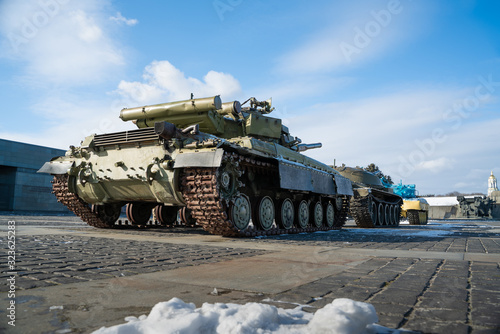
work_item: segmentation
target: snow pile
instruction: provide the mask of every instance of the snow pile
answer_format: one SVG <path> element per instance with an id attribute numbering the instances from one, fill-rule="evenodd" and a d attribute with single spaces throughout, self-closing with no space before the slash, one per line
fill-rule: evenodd
<path id="1" fill-rule="evenodd" d="M 167 302 L 162 302 L 155 305 L 148 316 L 124 318 L 128 323 L 107 328 L 103 327 L 93 333 L 99 334 L 166 333 L 180 333 L 184 334 L 213 333 L 233 334 L 240 333 L 312 333 L 344 333 L 348 334 L 365 333 L 374 333 L 387 328 L 373 324 L 378 320 L 374 307 L 370 304 L 343 298 L 336 299 L 331 303 L 313 314 L 302 311 L 300 307 L 289 310 L 275 307 L 271 305 L 256 303 L 248 303 L 244 305 L 218 303 L 214 304 L 204 303 L 201 308 L 195 308 L 194 303 L 186 303 L 178 298 L 174 298 Z M 383 332 L 387 333 L 391 330 Z"/>

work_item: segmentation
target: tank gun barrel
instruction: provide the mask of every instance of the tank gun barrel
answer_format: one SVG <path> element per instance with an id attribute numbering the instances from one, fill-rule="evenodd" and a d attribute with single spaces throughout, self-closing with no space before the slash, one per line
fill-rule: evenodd
<path id="1" fill-rule="evenodd" d="M 192 99 L 167 103 L 131 108 L 123 108 L 120 113 L 120 118 L 124 121 L 165 117 L 179 115 L 192 112 L 204 112 L 212 110 L 217 110 L 222 108 L 222 104 L 220 96 L 218 94 L 217 96 L 205 98 Z"/>
<path id="2" fill-rule="evenodd" d="M 322 147 L 322 143 L 313 143 L 311 144 L 300 144 L 295 146 L 296 149 L 295 150 L 299 152 L 302 152 L 311 149 L 320 148 Z"/>

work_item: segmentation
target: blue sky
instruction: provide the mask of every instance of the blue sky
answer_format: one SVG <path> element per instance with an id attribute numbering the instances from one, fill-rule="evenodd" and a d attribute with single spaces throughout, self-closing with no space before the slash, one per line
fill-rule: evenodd
<path id="1" fill-rule="evenodd" d="M 283 118 L 293 134 L 306 142 L 323 142 L 323 148 L 306 153 L 326 163 L 365 166 L 373 162 L 394 179 L 416 184 L 421 194 L 442 194 L 453 191 L 485 193 L 490 170 L 500 177 L 500 4 L 496 1 L 410 1 L 252 1 L 248 0 L 162 1 L 43 0 L 27 1 L 3 0 L 0 4 L 0 95 L 4 117 L 0 123 L 0 138 L 62 148 L 78 144 L 88 134 L 133 129 L 133 124 L 122 122 L 118 117 L 121 108 L 188 98 L 191 91 L 198 97 L 220 94 L 223 101 L 244 100 L 253 95 L 259 99 L 272 98 L 276 110 L 271 116 Z"/>

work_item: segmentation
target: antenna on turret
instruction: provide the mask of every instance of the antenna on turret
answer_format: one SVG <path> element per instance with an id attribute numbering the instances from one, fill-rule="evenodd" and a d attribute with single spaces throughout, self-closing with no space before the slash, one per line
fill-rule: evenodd
<path id="1" fill-rule="evenodd" d="M 190 99 L 193 99 L 194 98 L 194 94 L 192 92 L 191 95 Z"/>

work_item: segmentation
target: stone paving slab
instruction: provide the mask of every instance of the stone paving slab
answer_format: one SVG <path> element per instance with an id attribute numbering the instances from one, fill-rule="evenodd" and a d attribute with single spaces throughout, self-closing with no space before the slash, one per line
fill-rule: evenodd
<path id="1" fill-rule="evenodd" d="M 31 333 L 63 331 L 88 332 L 99 327 L 122 323 L 125 316 L 147 314 L 155 303 L 177 297 L 200 306 L 204 302 L 264 302 L 286 308 L 302 305 L 303 309 L 313 312 L 337 298 L 347 298 L 368 302 L 375 306 L 381 325 L 393 328 L 401 328 L 424 333 L 500 333 L 500 247 L 499 222 L 454 222 L 450 225 L 404 226 L 396 232 L 373 232 L 350 228 L 341 231 L 247 239 L 232 239 L 206 235 L 203 231 L 118 230 L 102 231 L 59 217 L 37 217 L 19 224 L 16 283 L 18 307 L 18 332 Z M 5 319 L 6 298 L 2 298 L 0 316 Z M 5 261 L 2 261 L 2 283 L 6 280 Z M 432 236 L 421 234 L 436 230 L 444 233 Z M 11 330 L 5 323 L 0 323 L 0 331 Z M 2 233 L 0 245 L 6 245 Z M 218 294 L 210 294 L 216 287 Z"/>

